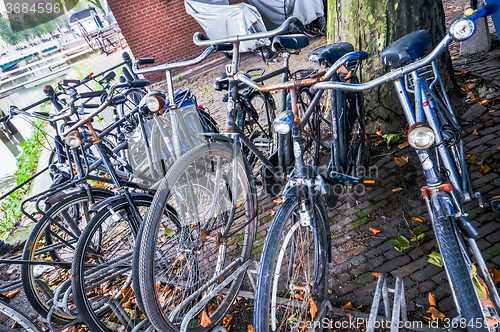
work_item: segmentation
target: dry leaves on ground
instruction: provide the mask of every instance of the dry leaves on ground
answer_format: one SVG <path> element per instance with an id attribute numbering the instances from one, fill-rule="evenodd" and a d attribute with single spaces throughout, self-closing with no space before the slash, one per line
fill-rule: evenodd
<path id="1" fill-rule="evenodd" d="M 404 189 L 400 187 L 401 188 L 397 188 L 393 189 L 393 193 L 394 192 L 402 191 Z"/>
<path id="2" fill-rule="evenodd" d="M 434 294 L 429 293 L 428 295 L 429 303 L 432 306 L 437 306 L 436 301 L 436 295 Z"/>
<path id="3" fill-rule="evenodd" d="M 254 329 L 252 325 L 248 325 L 247 329 L 248 331 L 249 332 L 254 332 Z"/>
<path id="4" fill-rule="evenodd" d="M 310 299 L 310 309 L 311 319 L 313 322 L 315 318 L 318 310 L 316 305 L 314 301 L 312 300 L 314 299 Z"/>
<path id="5" fill-rule="evenodd" d="M 375 234 L 377 234 L 381 232 L 380 230 L 372 228 L 369 228 L 369 230 Z"/>
<path id="6" fill-rule="evenodd" d="M 417 221 L 423 223 L 424 223 L 426 219 L 424 218 L 426 217 L 412 217 L 413 222 L 414 221 Z"/>
<path id="7" fill-rule="evenodd" d="M 395 157 L 394 158 L 397 166 L 401 167 L 407 164 L 408 162 L 408 157 L 406 157 L 402 156 L 401 158 Z"/>
<path id="8" fill-rule="evenodd" d="M 205 310 L 203 310 L 201 320 L 201 324 L 203 327 L 207 327 L 208 326 L 211 324 L 211 321 L 208 315 Z"/>
<path id="9" fill-rule="evenodd" d="M 383 275 L 383 273 L 371 272 L 371 274 L 377 278 L 382 275 Z"/>
<path id="10" fill-rule="evenodd" d="M 489 270 L 492 276 L 493 280 L 495 283 L 500 281 L 500 271 L 499 271 L 493 266 L 491 266 Z"/>
<path id="11" fill-rule="evenodd" d="M 16 290 L 13 290 L 9 292 L 2 294 L 4 295 L 8 298 L 10 299 L 12 298 L 20 292 L 21 288 L 20 288 Z"/>
<path id="12" fill-rule="evenodd" d="M 348 302 L 346 305 L 342 306 L 342 309 L 350 310 L 354 310 L 354 308 L 351 302 Z"/>

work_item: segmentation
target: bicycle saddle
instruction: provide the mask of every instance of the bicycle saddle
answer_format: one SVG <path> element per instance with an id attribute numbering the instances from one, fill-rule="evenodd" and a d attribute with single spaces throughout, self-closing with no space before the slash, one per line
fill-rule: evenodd
<path id="1" fill-rule="evenodd" d="M 280 49 L 295 49 L 293 50 L 301 49 L 309 45 L 309 40 L 305 35 L 301 34 L 293 34 L 289 35 L 282 35 L 274 37 L 272 43 L 272 51 L 275 52 Z"/>
<path id="2" fill-rule="evenodd" d="M 328 67 L 332 65 L 340 58 L 344 55 L 350 52 L 355 51 L 353 45 L 347 42 L 341 42 L 321 47 L 314 50 L 308 55 L 308 60 L 321 65 L 324 64 Z"/>
<path id="3" fill-rule="evenodd" d="M 421 56 L 432 41 L 432 37 L 430 33 L 425 30 L 419 30 L 406 35 L 391 44 L 382 51 L 382 61 L 386 66 L 399 67 L 414 61 Z"/>

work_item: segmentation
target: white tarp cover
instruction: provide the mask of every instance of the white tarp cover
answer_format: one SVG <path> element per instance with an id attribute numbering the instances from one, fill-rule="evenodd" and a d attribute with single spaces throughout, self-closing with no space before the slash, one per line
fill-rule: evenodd
<path id="1" fill-rule="evenodd" d="M 214 40 L 218 39 L 222 39 L 237 35 L 245 35 L 256 32 L 267 31 L 259 11 L 253 6 L 243 3 L 233 5 L 229 5 L 228 0 L 185 0 L 185 4 L 186 12 L 194 18 L 202 27 L 209 38 Z M 261 46 L 269 44 L 269 40 L 252 40 L 240 42 L 240 52 L 252 51 Z"/>
<path id="2" fill-rule="evenodd" d="M 310 23 L 319 17 L 324 16 L 324 8 L 322 0 L 248 0 L 249 3 L 257 8 L 261 14 L 267 29 L 270 30 L 274 29 L 283 23 L 288 17 L 295 16 L 305 25 Z"/>

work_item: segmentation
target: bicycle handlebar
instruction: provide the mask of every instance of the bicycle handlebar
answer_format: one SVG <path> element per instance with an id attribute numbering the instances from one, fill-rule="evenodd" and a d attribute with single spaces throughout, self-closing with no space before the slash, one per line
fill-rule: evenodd
<path id="1" fill-rule="evenodd" d="M 497 4 L 489 4 L 482 7 L 475 10 L 474 10 L 470 8 L 465 11 L 465 15 L 467 18 L 476 20 L 477 19 L 485 16 L 489 16 L 493 14 L 498 11 L 499 5 Z"/>
<path id="2" fill-rule="evenodd" d="M 146 73 L 162 71 L 169 71 L 175 69 L 186 67 L 198 64 L 207 58 L 212 52 L 219 51 L 224 51 L 232 49 L 232 45 L 220 45 L 218 46 L 211 46 L 204 50 L 197 58 L 180 62 L 161 65 L 153 67 L 149 67 L 141 69 L 138 68 L 138 65 L 146 64 L 150 64 L 154 63 L 154 58 L 140 58 L 134 62 L 134 73 Z"/>
<path id="3" fill-rule="evenodd" d="M 431 63 L 433 61 L 440 55 L 448 49 L 448 47 L 454 40 L 449 32 L 429 55 L 419 60 L 408 65 L 394 70 L 382 76 L 368 82 L 360 84 L 355 84 L 329 81 L 327 82 L 321 82 L 316 84 L 311 88 L 316 89 L 332 89 L 351 92 L 360 92 L 375 87 L 384 83 L 394 81 L 400 79 L 405 75 Z M 476 10 L 470 15 L 469 19 L 476 19 L 484 16 L 493 14 L 498 10 L 499 6 L 497 4 L 493 5 L 486 5 Z M 341 57 L 332 67 L 335 67 L 342 59 Z"/>
<path id="4" fill-rule="evenodd" d="M 236 43 L 242 41 L 259 39 L 264 38 L 270 38 L 282 33 L 286 31 L 290 25 L 294 25 L 299 31 L 303 31 L 305 28 L 301 21 L 295 17 L 290 17 L 284 21 L 281 26 L 273 30 L 269 31 L 254 33 L 246 35 L 238 35 L 230 37 L 224 39 L 214 40 L 210 40 L 209 38 L 198 32 L 195 33 L 193 37 L 193 42 L 198 46 L 211 46 L 225 44 L 231 44 Z"/>

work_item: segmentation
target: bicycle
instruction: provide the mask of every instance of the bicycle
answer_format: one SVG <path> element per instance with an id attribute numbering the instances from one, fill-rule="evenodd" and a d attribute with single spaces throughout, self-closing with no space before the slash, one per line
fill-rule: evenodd
<path id="1" fill-rule="evenodd" d="M 229 81 L 228 110 L 225 135 L 204 134 L 208 142 L 190 151 L 181 157 L 169 171 L 159 186 L 150 210 L 141 226 L 141 239 L 135 250 L 139 259 L 134 264 L 138 271 L 140 291 L 146 315 L 156 329 L 165 331 L 193 329 L 208 330 L 214 327 L 224 318 L 240 289 L 247 268 L 252 264 L 252 244 L 257 231 L 257 197 L 252 172 L 244 153 L 244 147 L 252 151 L 270 172 L 279 185 L 283 184 L 284 177 L 258 149 L 237 124 L 238 110 L 235 106 L 238 93 L 238 81 L 259 91 L 289 89 L 292 110 L 282 111 L 274 122 L 274 129 L 283 135 L 290 135 L 289 124 L 295 123 L 292 134 L 295 157 L 295 174 L 303 175 L 306 170 L 302 158 L 303 148 L 301 144 L 303 128 L 317 108 L 322 92 L 315 94 L 302 118 L 298 117 L 299 108 L 296 89 L 332 78 L 340 66 L 330 69 L 324 74 L 302 80 L 294 80 L 262 87 L 238 70 L 239 59 L 238 48 L 240 41 L 254 39 L 275 37 L 273 41 L 288 49 L 300 49 L 308 44 L 307 37 L 298 35 L 274 37 L 287 31 L 290 24 L 303 28 L 297 18 L 289 18 L 276 30 L 244 36 L 236 36 L 221 40 L 209 40 L 198 32 L 193 39 L 198 46 L 233 44 L 233 63 L 226 68 Z M 343 61 L 358 61 L 367 53 L 351 52 L 342 48 Z M 172 206 L 177 213 L 176 220 L 161 219 L 167 206 Z M 289 191 L 290 195 L 301 194 L 294 189 Z"/>
<path id="2" fill-rule="evenodd" d="M 102 202 L 94 208 L 97 212 L 83 232 L 76 246 L 72 267 L 72 277 L 71 281 L 73 294 L 78 313 L 89 328 L 94 331 L 108 331 L 120 328 L 131 329 L 138 326 L 142 298 L 139 293 L 131 290 L 137 286 L 133 281 L 132 266 L 133 250 L 141 219 L 151 206 L 152 196 L 135 194 L 133 198 L 134 207 L 124 196 L 117 196 Z M 146 170 L 149 176 L 163 176 L 173 162 L 188 150 L 193 148 L 202 142 L 196 134 L 211 131 L 218 131 L 211 116 L 198 106 L 188 90 L 174 94 L 169 70 L 193 65 L 202 61 L 211 53 L 221 49 L 217 47 L 207 48 L 198 58 L 192 60 L 142 69 L 137 69 L 138 65 L 155 63 L 153 58 L 137 59 L 134 68 L 135 73 L 158 71 L 166 70 L 168 91 L 170 97 L 168 103 L 160 92 L 153 92 L 146 95 L 139 104 L 139 111 L 149 116 L 145 118 L 149 134 L 146 149 L 146 157 L 142 152 L 143 160 L 151 158 L 153 167 Z M 175 218 L 177 212 L 170 206 L 167 214 L 170 219 Z M 134 155 L 139 149 L 133 148 L 131 160 L 141 160 L 140 156 Z M 131 212 L 134 208 L 138 208 L 139 216 Z M 110 317 L 114 317 L 117 321 L 110 325 Z M 115 284 L 114 289 L 101 289 Z M 146 135 L 143 127 L 140 134 Z"/>
<path id="3" fill-rule="evenodd" d="M 462 142 L 460 138 L 460 128 L 450 104 L 435 64 L 434 60 L 445 51 L 453 41 L 462 41 L 471 37 L 475 31 L 475 19 L 490 15 L 497 11 L 499 5 L 487 5 L 476 10 L 467 10 L 464 17 L 452 23 L 449 32 L 427 56 L 421 58 L 431 41 L 431 35 L 423 30 L 417 31 L 403 37 L 386 48 L 382 53 L 382 62 L 395 69 L 383 76 L 362 84 L 327 82 L 317 83 L 314 88 L 341 91 L 360 92 L 390 81 L 394 83 L 407 121 L 410 127 L 408 131 L 408 142 L 416 151 L 423 169 L 427 182 L 421 191 L 431 218 L 436 237 L 459 316 L 453 320 L 466 326 L 468 331 L 481 332 L 491 331 L 500 319 L 497 309 L 500 305 L 500 299 L 494 283 L 475 240 L 478 232 L 464 212 L 462 204 L 471 200 L 473 194 L 467 171 Z M 415 93 L 415 107 L 413 110 L 406 91 Z M 436 152 L 433 157 L 429 150 L 433 148 Z M 481 203 L 480 196 L 476 196 Z"/>

